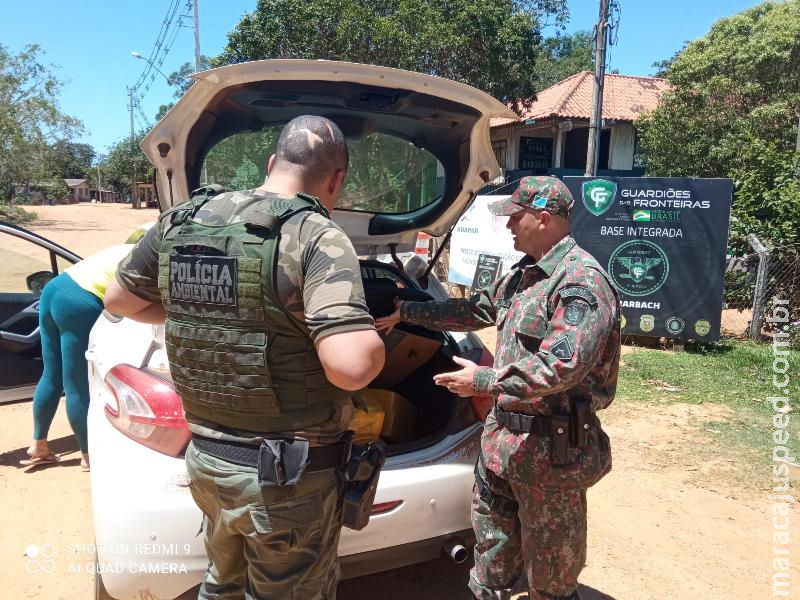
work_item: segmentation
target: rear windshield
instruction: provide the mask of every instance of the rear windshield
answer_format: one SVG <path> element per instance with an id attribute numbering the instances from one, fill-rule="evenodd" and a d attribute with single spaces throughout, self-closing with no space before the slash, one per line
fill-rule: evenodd
<path id="1" fill-rule="evenodd" d="M 433 154 L 401 138 L 377 132 L 357 139 L 348 139 L 350 163 L 337 208 L 375 213 L 401 213 L 410 212 L 433 202 L 442 196 L 445 184 L 444 169 Z M 282 126 L 276 126 L 257 132 L 247 132 L 236 134 L 223 140 L 211 149 L 206 158 L 201 175 L 201 182 L 219 184 L 230 190 L 246 190 L 261 186 L 266 176 L 266 162 L 274 151 Z"/>

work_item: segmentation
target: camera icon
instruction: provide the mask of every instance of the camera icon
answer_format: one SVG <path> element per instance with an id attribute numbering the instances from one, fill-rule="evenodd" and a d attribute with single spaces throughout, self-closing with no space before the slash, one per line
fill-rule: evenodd
<path id="1" fill-rule="evenodd" d="M 52 574 L 55 570 L 56 564 L 53 558 L 56 553 L 56 548 L 51 544 L 44 544 L 41 546 L 34 544 L 29 544 L 25 549 L 25 554 L 28 558 L 25 568 L 28 573 L 33 574 Z"/>

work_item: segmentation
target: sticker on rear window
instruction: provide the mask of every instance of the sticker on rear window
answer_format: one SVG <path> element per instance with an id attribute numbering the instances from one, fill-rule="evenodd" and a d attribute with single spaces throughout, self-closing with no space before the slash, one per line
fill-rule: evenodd
<path id="1" fill-rule="evenodd" d="M 169 280 L 170 300 L 174 301 L 223 306 L 238 306 L 237 283 L 237 258 L 231 257 L 171 254 L 169 268 Z"/>

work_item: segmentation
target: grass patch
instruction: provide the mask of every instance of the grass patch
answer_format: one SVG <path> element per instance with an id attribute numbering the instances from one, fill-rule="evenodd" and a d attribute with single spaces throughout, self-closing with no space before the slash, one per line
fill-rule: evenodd
<path id="1" fill-rule="evenodd" d="M 781 396 L 772 379 L 773 348 L 771 344 L 760 344 L 730 339 L 725 339 L 716 344 L 702 343 L 687 344 L 685 352 L 639 349 L 623 356 L 617 393 L 619 397 L 633 401 L 664 404 L 675 403 L 703 404 L 714 403 L 727 405 L 734 413 L 727 421 L 700 424 L 713 435 L 716 442 L 721 446 L 737 450 L 749 450 L 763 464 L 772 461 L 774 411 L 766 396 Z M 800 409 L 788 413 L 789 421 L 787 429 L 791 440 L 785 445 L 792 450 L 791 454 L 800 460 Z M 785 390 L 790 400 L 800 378 L 800 361 L 794 348 L 789 357 L 789 385 Z"/>
<path id="2" fill-rule="evenodd" d="M 38 217 L 37 213 L 27 211 L 21 207 L 9 204 L 0 203 L 0 221 L 3 221 L 14 224 L 20 224 L 29 223 L 36 220 Z"/>

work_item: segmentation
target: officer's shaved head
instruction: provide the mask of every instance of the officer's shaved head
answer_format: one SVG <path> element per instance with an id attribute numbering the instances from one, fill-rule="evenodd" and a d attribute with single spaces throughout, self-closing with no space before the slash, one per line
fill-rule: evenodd
<path id="1" fill-rule="evenodd" d="M 346 171 L 349 163 L 348 148 L 343 134 L 335 123 L 324 117 L 305 115 L 291 120 L 283 129 L 279 138 L 275 154 L 275 169 L 292 169 L 304 180 L 310 183 L 320 182 L 339 170 Z"/>

